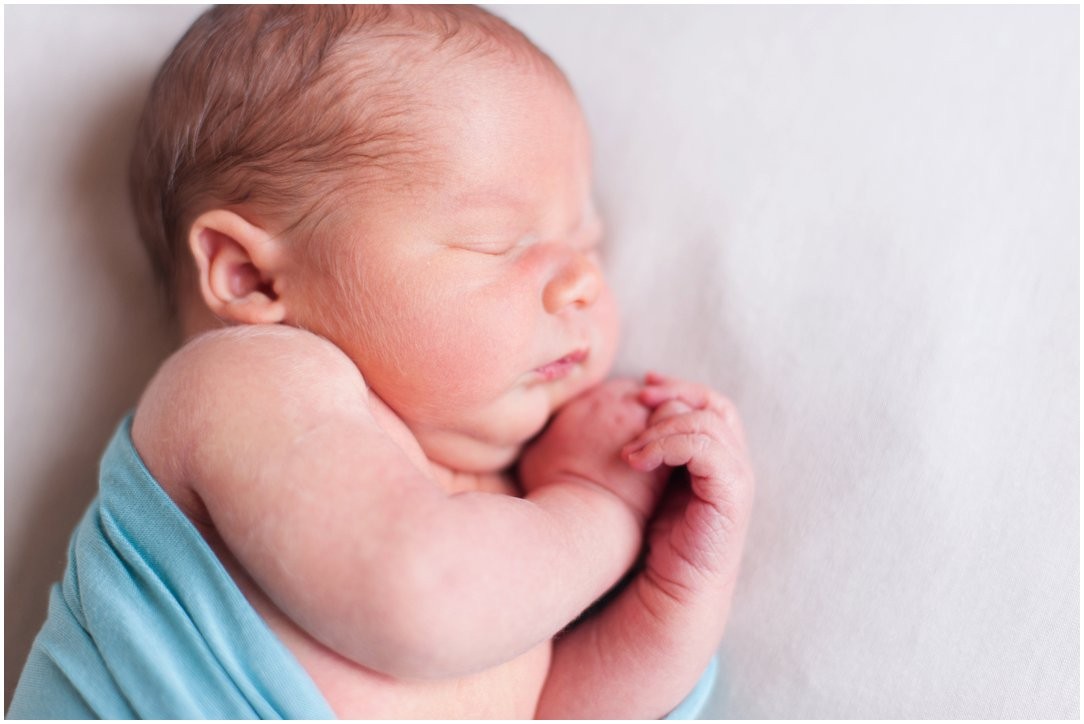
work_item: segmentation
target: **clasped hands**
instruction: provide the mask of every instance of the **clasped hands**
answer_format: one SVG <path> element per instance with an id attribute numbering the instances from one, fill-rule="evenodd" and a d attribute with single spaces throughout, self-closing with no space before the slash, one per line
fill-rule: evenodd
<path id="1" fill-rule="evenodd" d="M 536 482 L 573 477 L 605 489 L 625 504 L 640 522 L 646 548 L 644 563 L 634 582 L 651 594 L 640 598 L 692 606 L 730 593 L 736 576 L 753 497 L 753 475 L 742 425 L 733 403 L 706 386 L 648 372 L 642 384 L 631 380 L 613 380 L 600 384 L 566 404 L 522 456 L 519 477 L 527 493 Z M 687 484 L 672 473 L 676 469 L 687 470 Z"/>

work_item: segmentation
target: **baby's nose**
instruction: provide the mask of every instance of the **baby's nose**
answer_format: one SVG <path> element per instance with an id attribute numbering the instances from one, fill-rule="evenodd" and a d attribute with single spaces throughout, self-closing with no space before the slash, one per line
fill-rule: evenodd
<path id="1" fill-rule="evenodd" d="M 579 308 L 590 306 L 597 298 L 602 288 L 603 280 L 599 266 L 587 255 L 576 251 L 555 274 L 547 284 L 543 292 L 543 303 L 547 312 L 556 313 L 568 307 Z"/>

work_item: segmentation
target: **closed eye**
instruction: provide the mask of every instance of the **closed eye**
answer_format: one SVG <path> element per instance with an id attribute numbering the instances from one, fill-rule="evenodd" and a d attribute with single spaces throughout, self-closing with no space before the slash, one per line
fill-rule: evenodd
<path id="1" fill-rule="evenodd" d="M 521 237 L 517 240 L 511 241 L 507 239 L 493 240 L 470 240 L 455 245 L 454 247 L 461 250 L 479 253 L 490 256 L 503 256 L 534 242 L 536 238 L 534 234 Z"/>
<path id="2" fill-rule="evenodd" d="M 477 253 L 489 256 L 502 256 L 508 253 L 514 249 L 516 245 L 507 245 L 503 247 L 495 246 L 483 246 L 470 245 L 455 247 L 461 250 Z"/>

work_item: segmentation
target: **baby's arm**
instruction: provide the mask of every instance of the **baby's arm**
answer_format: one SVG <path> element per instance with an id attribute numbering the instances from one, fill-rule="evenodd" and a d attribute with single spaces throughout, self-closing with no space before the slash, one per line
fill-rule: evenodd
<path id="1" fill-rule="evenodd" d="M 689 483 L 669 488 L 647 531 L 647 559 L 626 588 L 596 616 L 588 619 L 557 641 L 550 673 L 539 704 L 538 718 L 658 718 L 666 715 L 689 693 L 721 641 L 737 576 L 753 495 L 753 480 L 740 421 L 732 404 L 706 387 L 650 375 L 639 399 L 654 410 L 645 431 L 622 452 L 631 465 L 645 471 L 685 466 Z"/>
<path id="2" fill-rule="evenodd" d="M 447 495 L 385 434 L 369 410 L 367 389 L 355 366 L 335 346 L 311 334 L 282 326 L 229 329 L 199 337 L 165 364 L 140 402 L 132 432 L 137 441 L 168 440 L 170 452 L 148 456 L 151 472 L 188 482 L 232 555 L 277 606 L 308 633 L 341 654 L 365 666 L 398 677 L 430 678 L 461 675 L 507 661 L 554 635 L 627 570 L 640 547 L 640 521 L 614 493 L 569 475 L 533 491 L 526 498 L 480 493 Z"/>

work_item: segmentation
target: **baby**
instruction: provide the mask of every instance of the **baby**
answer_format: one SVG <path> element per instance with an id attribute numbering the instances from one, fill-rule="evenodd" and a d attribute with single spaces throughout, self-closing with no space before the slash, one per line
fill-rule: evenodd
<path id="1" fill-rule="evenodd" d="M 131 169 L 140 230 L 188 341 L 157 373 L 102 461 L 102 492 L 73 540 L 70 565 L 16 693 L 12 716 L 281 716 L 363 718 L 661 718 L 693 690 L 721 641 L 738 569 L 754 489 L 743 434 L 733 405 L 708 388 L 651 373 L 641 381 L 608 380 L 618 336 L 618 312 L 599 265 L 602 225 L 592 201 L 589 132 L 570 85 L 555 64 L 516 30 L 479 8 L 453 6 L 229 7 L 214 8 L 198 19 L 163 65 L 143 115 Z M 49 634 L 67 616 L 78 635 Z M 234 697 L 252 710 L 225 708 Z"/>

